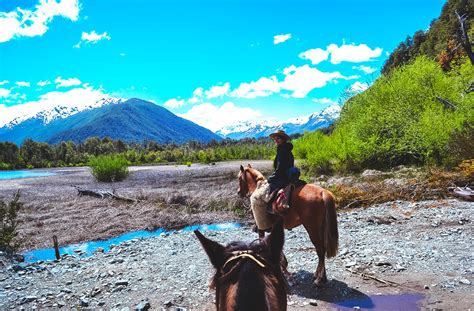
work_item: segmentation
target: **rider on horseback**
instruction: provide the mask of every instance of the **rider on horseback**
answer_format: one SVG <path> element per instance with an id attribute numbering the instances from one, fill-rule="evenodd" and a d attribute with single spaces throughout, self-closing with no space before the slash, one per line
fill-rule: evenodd
<path id="1" fill-rule="evenodd" d="M 293 146 L 291 142 L 289 142 L 290 138 L 283 130 L 279 130 L 274 133 L 270 134 L 270 136 L 274 141 L 277 146 L 277 154 L 274 160 L 274 171 L 267 181 L 258 184 L 257 188 L 250 197 L 252 210 L 255 218 L 259 236 L 264 237 L 264 231 L 268 231 L 271 229 L 272 223 L 271 217 L 268 215 L 268 211 L 273 212 L 271 205 L 276 198 L 278 204 L 280 198 L 277 198 L 277 191 L 287 186 L 292 181 L 292 177 L 290 174 L 294 168 L 294 157 L 292 153 Z M 288 208 L 288 200 L 282 200 L 283 209 Z M 281 194 L 286 198 L 288 198 L 288 192 Z"/>
<path id="2" fill-rule="evenodd" d="M 290 168 L 294 167 L 294 157 L 292 153 L 293 145 L 290 141 L 289 143 L 290 138 L 283 130 L 279 130 L 269 135 L 273 140 L 277 146 L 277 154 L 274 160 L 274 171 L 268 179 L 270 186 L 270 195 L 276 190 L 284 187 L 289 184 L 290 180 L 289 172 Z"/>

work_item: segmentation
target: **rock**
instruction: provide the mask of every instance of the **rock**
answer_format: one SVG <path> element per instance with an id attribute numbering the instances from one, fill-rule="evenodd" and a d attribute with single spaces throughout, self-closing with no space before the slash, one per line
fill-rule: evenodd
<path id="1" fill-rule="evenodd" d="M 98 295 L 101 291 L 101 289 L 97 287 L 96 287 L 94 288 L 93 288 L 90 294 L 91 297 L 94 297 Z"/>
<path id="2" fill-rule="evenodd" d="M 466 285 L 471 285 L 471 282 L 467 279 L 464 278 L 460 280 L 460 283 Z"/>
<path id="3" fill-rule="evenodd" d="M 68 288 L 63 288 L 62 287 L 61 292 L 68 293 L 72 293 L 72 290 Z"/>
<path id="4" fill-rule="evenodd" d="M 424 289 L 427 290 L 431 289 L 430 288 L 428 285 L 424 285 Z"/>
<path id="5" fill-rule="evenodd" d="M 346 268 L 348 268 L 356 265 L 358 263 L 355 261 L 350 261 L 352 262 L 347 262 L 345 265 Z"/>
<path id="6" fill-rule="evenodd" d="M 24 304 L 35 301 L 38 299 L 37 296 L 26 296 L 21 299 L 20 304 Z"/>
<path id="7" fill-rule="evenodd" d="M 89 299 L 88 301 L 85 297 L 81 297 L 83 298 L 80 298 L 80 305 L 83 307 L 88 307 L 89 305 Z"/>
<path id="8" fill-rule="evenodd" d="M 128 286 L 129 282 L 128 280 L 118 280 L 115 282 L 115 286 Z"/>
<path id="9" fill-rule="evenodd" d="M 104 248 L 100 247 L 98 247 L 95 252 L 98 253 L 104 253 Z"/>
<path id="10" fill-rule="evenodd" d="M 361 175 L 362 179 L 367 180 L 374 180 L 378 179 L 387 175 L 388 174 L 377 170 L 373 170 L 367 169 Z"/>
<path id="11" fill-rule="evenodd" d="M 108 262 L 111 264 L 119 263 L 123 263 L 124 261 L 124 259 L 120 258 L 114 258 L 116 259 L 112 259 L 112 260 Z"/>
<path id="12" fill-rule="evenodd" d="M 150 309 L 151 307 L 150 303 L 146 300 L 141 302 L 135 307 L 135 309 L 133 310 L 138 311 L 146 311 Z"/>
<path id="13" fill-rule="evenodd" d="M 316 300 L 310 300 L 309 304 L 312 306 L 318 306 L 318 304 Z"/>
<path id="14" fill-rule="evenodd" d="M 10 268 L 12 269 L 16 272 L 20 271 L 24 271 L 26 269 L 22 266 L 17 264 L 18 265 L 14 265 Z"/>

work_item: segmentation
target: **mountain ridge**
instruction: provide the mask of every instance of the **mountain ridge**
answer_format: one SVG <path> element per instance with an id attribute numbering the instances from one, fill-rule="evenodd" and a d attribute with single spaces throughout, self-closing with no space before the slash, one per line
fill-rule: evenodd
<path id="1" fill-rule="evenodd" d="M 42 141 L 50 143 L 56 143 L 69 140 L 80 143 L 89 137 L 96 136 L 101 138 L 108 137 L 114 139 L 120 139 L 127 142 L 132 142 L 152 140 L 162 143 L 184 143 L 190 140 L 205 142 L 222 139 L 211 131 L 192 122 L 175 115 L 165 108 L 148 101 L 133 98 L 125 101 L 117 102 L 113 105 L 107 104 L 94 109 L 79 112 L 65 118 L 58 118 L 45 124 L 43 118 L 32 118 L 11 127 L 0 127 L 0 141 L 12 141 L 19 144 L 25 139 L 30 138 L 36 141 Z"/>

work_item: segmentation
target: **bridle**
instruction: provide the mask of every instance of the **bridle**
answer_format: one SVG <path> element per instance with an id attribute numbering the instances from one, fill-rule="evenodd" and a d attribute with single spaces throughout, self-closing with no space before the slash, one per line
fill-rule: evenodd
<path id="1" fill-rule="evenodd" d="M 226 265 L 231 262 L 242 258 L 248 258 L 255 262 L 256 264 L 262 268 L 266 267 L 265 261 L 257 255 L 251 250 L 245 250 L 241 251 L 235 251 L 231 253 L 232 255 L 224 264 L 222 268 L 225 269 Z"/>

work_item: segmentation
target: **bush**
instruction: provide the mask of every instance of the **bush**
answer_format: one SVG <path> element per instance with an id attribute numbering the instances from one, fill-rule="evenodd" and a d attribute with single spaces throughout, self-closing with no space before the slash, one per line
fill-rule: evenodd
<path id="1" fill-rule="evenodd" d="M 17 219 L 16 220 L 18 211 L 22 208 L 23 204 L 20 200 L 20 191 L 18 190 L 14 196 L 13 200 L 7 204 L 2 200 L 0 200 L 0 249 L 11 252 L 17 249 L 20 245 L 19 241 L 13 241 L 18 234 L 17 229 L 18 224 Z"/>
<path id="2" fill-rule="evenodd" d="M 127 177 L 128 173 L 128 163 L 124 156 L 120 155 L 103 155 L 105 156 L 92 157 L 89 161 L 88 166 L 91 168 L 93 176 L 99 181 L 106 182 L 111 182 L 122 181 Z"/>

